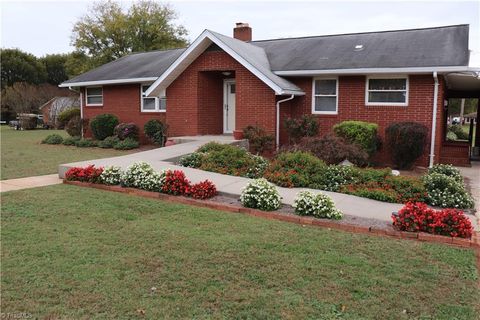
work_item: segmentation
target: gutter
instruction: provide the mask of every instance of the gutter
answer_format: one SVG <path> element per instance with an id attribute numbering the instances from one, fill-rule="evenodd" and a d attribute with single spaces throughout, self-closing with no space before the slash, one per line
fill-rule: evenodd
<path id="1" fill-rule="evenodd" d="M 437 119 L 438 97 L 438 87 L 439 85 L 437 71 L 433 72 L 434 86 L 433 107 L 432 121 L 431 138 L 429 161 L 429 168 L 433 167 L 435 154 L 434 155 L 435 149 L 435 140 Z"/>
<path id="2" fill-rule="evenodd" d="M 276 106 L 276 149 L 278 152 L 280 140 L 280 104 L 287 101 L 292 100 L 295 96 L 293 93 L 290 97 L 282 100 L 277 101 Z"/>

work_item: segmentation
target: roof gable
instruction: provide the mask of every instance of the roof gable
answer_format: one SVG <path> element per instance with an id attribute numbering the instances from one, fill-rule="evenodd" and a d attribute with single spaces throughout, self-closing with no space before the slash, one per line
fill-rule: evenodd
<path id="1" fill-rule="evenodd" d="M 209 30 L 205 30 L 172 64 L 150 87 L 146 92 L 147 96 L 158 95 L 170 85 L 182 72 L 212 44 L 215 44 L 245 67 L 279 95 L 286 94 L 291 94 L 304 95 L 303 91 L 287 80 L 276 75 L 271 71 L 269 62 L 266 54 L 262 48 L 250 44 Z"/>

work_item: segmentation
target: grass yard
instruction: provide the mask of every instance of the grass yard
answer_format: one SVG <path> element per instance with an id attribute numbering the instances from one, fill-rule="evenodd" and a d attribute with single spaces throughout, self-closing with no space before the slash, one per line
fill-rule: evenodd
<path id="1" fill-rule="evenodd" d="M 47 145 L 39 143 L 49 134 L 57 133 L 65 137 L 69 135 L 63 130 L 39 130 L 17 131 L 5 126 L 0 126 L 1 140 L 1 180 L 24 177 L 56 173 L 59 164 L 92 159 L 103 158 L 127 154 L 136 151 L 123 151 L 110 149 L 92 148 L 78 148 L 73 146 L 53 145 Z"/>
<path id="2" fill-rule="evenodd" d="M 276 319 L 280 318 L 321 319 L 477 319 L 480 311 L 480 297 L 474 251 L 440 245 L 359 235 L 274 221 L 109 192 L 64 185 L 2 193 L 1 237 L 2 247 L 2 293 L 1 308 L 3 313 L 28 312 L 35 318 L 61 319 L 208 318 Z"/>

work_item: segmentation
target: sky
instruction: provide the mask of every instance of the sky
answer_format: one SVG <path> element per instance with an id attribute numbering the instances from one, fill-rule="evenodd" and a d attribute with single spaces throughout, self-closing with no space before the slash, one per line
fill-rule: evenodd
<path id="1" fill-rule="evenodd" d="M 206 28 L 231 36 L 235 22 L 247 22 L 252 27 L 254 40 L 289 37 L 404 29 L 461 24 L 470 24 L 470 49 L 480 52 L 480 0 L 474 1 L 357 1 L 211 1 L 167 1 L 178 13 L 177 23 L 184 25 L 189 32 L 188 38 L 191 42 Z M 72 27 L 79 18 L 87 13 L 93 1 L 8 1 L 0 0 L 1 22 L 0 47 L 5 48 L 17 48 L 38 56 L 55 53 L 66 53 L 75 50 L 70 44 Z M 128 8 L 132 1 L 121 1 L 122 7 Z"/>

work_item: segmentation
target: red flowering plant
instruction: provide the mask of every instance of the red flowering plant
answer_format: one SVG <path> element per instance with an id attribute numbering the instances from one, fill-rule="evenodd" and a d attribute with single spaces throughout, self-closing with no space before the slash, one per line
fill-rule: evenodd
<path id="1" fill-rule="evenodd" d="M 195 199 L 202 199 L 202 200 L 211 198 L 217 195 L 217 191 L 216 187 L 211 181 L 207 180 L 206 180 L 195 184 L 194 184 L 190 187 L 189 192 L 188 192 L 191 197 Z"/>
<path id="2" fill-rule="evenodd" d="M 396 214 L 392 214 L 393 226 L 400 231 L 419 232 L 423 232 L 454 237 L 470 238 L 472 234 L 473 228 L 470 221 L 461 210 L 455 209 L 451 209 L 435 210 L 428 207 L 425 203 L 417 202 L 409 202 Z"/>
<path id="3" fill-rule="evenodd" d="M 65 178 L 70 181 L 77 181 L 95 183 L 100 183 L 100 176 L 104 170 L 103 167 L 95 168 L 94 164 L 83 168 L 81 167 L 73 167 L 68 170 L 65 174 Z"/>
<path id="4" fill-rule="evenodd" d="M 168 194 L 177 195 L 185 195 L 189 193 L 190 187 L 190 181 L 186 177 L 184 172 L 180 170 L 169 170 L 165 172 L 165 176 L 161 191 Z"/>

